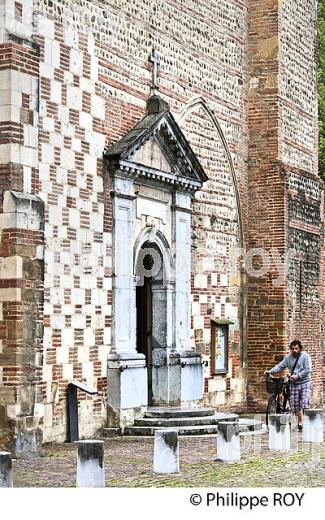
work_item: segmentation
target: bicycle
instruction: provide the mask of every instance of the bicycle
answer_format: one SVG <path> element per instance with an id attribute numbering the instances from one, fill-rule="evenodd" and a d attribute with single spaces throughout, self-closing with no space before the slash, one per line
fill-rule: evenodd
<path id="1" fill-rule="evenodd" d="M 267 392 L 271 395 L 268 401 L 266 413 L 266 424 L 268 427 L 269 421 L 269 416 L 273 414 L 282 414 L 289 413 L 288 402 L 289 404 L 289 378 L 286 376 L 279 378 L 274 377 L 268 374 L 266 377 L 266 386 Z"/>

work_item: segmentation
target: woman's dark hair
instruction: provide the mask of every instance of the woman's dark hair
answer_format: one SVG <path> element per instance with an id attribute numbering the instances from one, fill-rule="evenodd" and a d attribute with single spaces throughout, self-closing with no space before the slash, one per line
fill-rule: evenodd
<path id="1" fill-rule="evenodd" d="M 290 343 L 290 349 L 294 346 L 299 346 L 300 350 L 303 350 L 303 346 L 300 340 L 296 339 L 294 340 Z"/>

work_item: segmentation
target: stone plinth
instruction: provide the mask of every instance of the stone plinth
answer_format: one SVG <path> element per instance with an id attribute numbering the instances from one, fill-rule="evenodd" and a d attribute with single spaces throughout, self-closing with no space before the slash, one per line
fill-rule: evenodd
<path id="1" fill-rule="evenodd" d="M 155 473 L 179 473 L 179 453 L 178 434 L 177 430 L 166 429 L 164 430 L 158 430 L 155 432 L 154 453 L 154 460 L 153 469 Z"/>
<path id="2" fill-rule="evenodd" d="M 305 442 L 322 443 L 324 438 L 323 423 L 323 413 L 322 409 L 307 409 L 304 411 L 303 430 L 303 441 Z"/>
<path id="3" fill-rule="evenodd" d="M 13 482 L 12 463 L 11 454 L 8 452 L 0 452 L 0 488 L 4 488 L 13 487 Z"/>
<path id="4" fill-rule="evenodd" d="M 234 462 L 240 460 L 240 445 L 239 426 L 238 422 L 229 422 L 219 422 L 218 425 L 217 448 L 217 459 L 226 462 Z"/>
<path id="5" fill-rule="evenodd" d="M 269 421 L 269 449 L 273 451 L 285 451 L 290 450 L 291 443 L 290 426 L 290 416 L 287 414 L 275 414 L 270 416 Z"/>
<path id="6" fill-rule="evenodd" d="M 77 442 L 78 447 L 77 470 L 77 487 L 88 488 L 94 488 L 105 487 L 104 451 L 104 441 L 86 440 Z"/>
<path id="7" fill-rule="evenodd" d="M 127 353 L 112 354 L 108 356 L 108 426 L 113 427 L 120 427 L 120 425 L 133 424 L 137 411 L 141 417 L 141 412 L 148 404 L 148 377 L 145 356 L 136 352 L 125 352 Z"/>

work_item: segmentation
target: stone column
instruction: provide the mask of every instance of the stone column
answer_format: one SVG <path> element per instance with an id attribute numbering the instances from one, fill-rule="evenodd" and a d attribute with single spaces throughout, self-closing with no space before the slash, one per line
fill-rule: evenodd
<path id="1" fill-rule="evenodd" d="M 0 488 L 4 488 L 13 487 L 13 482 L 12 463 L 11 454 L 8 452 L 1 452 L 0 450 Z"/>
<path id="2" fill-rule="evenodd" d="M 240 443 L 239 426 L 238 422 L 219 422 L 218 425 L 217 448 L 217 459 L 226 462 L 234 462 L 240 460 Z"/>
<path id="3" fill-rule="evenodd" d="M 286 414 L 275 414 L 270 416 L 269 421 L 269 449 L 273 451 L 277 451 L 281 450 L 286 451 L 290 450 L 290 442 L 291 438 L 290 433 L 290 416 Z"/>
<path id="4" fill-rule="evenodd" d="M 168 361 L 172 346 L 172 329 L 173 323 L 172 308 L 172 287 L 160 280 L 152 282 L 152 313 L 153 317 L 152 328 L 152 381 L 153 405 L 165 404 L 170 401 L 170 387 L 172 383 L 171 371 L 171 367 Z"/>
<path id="5" fill-rule="evenodd" d="M 112 350 L 108 358 L 108 426 L 120 426 L 121 422 L 132 424 L 134 420 L 134 408 L 141 412 L 141 407 L 146 406 L 148 401 L 147 392 L 147 370 L 144 355 L 136 352 L 136 297 L 134 275 L 133 242 L 134 218 L 134 196 L 133 180 L 119 172 L 112 176 L 113 234 L 113 249 L 112 253 L 113 259 L 113 295 L 112 314 L 114 318 L 112 326 Z"/>
<path id="6" fill-rule="evenodd" d="M 99 441 L 88 440 L 76 442 L 78 446 L 77 465 L 77 487 L 88 488 L 96 488 L 105 487 L 104 451 L 104 441 Z"/>
<path id="7" fill-rule="evenodd" d="M 175 331 L 175 347 L 179 357 L 180 366 L 179 377 L 179 401 L 185 404 L 191 401 L 200 400 L 203 395 L 203 368 L 201 362 L 201 356 L 193 351 L 191 344 L 191 327 L 190 323 L 191 315 L 190 303 L 191 287 L 191 194 L 182 192 L 176 192 L 174 198 L 174 235 L 175 259 L 175 304 L 174 309 Z"/>
<path id="8" fill-rule="evenodd" d="M 179 473 L 179 453 L 178 434 L 177 430 L 167 429 L 163 430 L 158 430 L 155 432 L 154 453 L 154 462 L 153 469 L 155 473 Z"/>
<path id="9" fill-rule="evenodd" d="M 303 430 L 303 441 L 306 442 L 318 443 L 322 443 L 324 438 L 323 425 L 323 409 L 304 409 Z"/>

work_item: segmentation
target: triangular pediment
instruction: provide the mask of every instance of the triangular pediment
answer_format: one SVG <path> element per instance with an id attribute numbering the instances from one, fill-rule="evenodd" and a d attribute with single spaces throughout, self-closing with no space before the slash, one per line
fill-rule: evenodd
<path id="1" fill-rule="evenodd" d="M 161 173 L 175 177 L 175 182 L 182 179 L 192 181 L 199 187 L 208 179 L 200 163 L 170 111 L 168 105 L 158 96 L 152 96 L 148 102 L 146 115 L 126 134 L 116 143 L 106 150 L 105 155 L 109 165 L 122 166 L 146 171 Z"/>
<path id="2" fill-rule="evenodd" d="M 154 136 L 152 136 L 149 140 L 142 145 L 134 154 L 132 159 L 135 163 L 139 164 L 155 169 L 165 172 L 172 173 L 172 167 L 167 158 L 165 154 L 162 150 Z"/>

